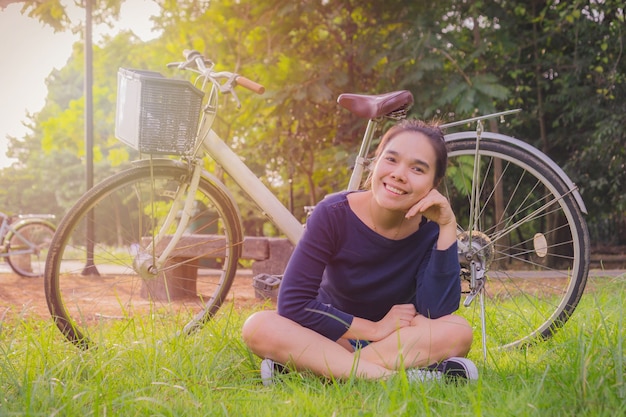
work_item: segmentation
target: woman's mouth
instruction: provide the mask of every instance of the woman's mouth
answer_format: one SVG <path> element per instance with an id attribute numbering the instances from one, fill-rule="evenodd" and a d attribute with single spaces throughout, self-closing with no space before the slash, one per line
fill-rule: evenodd
<path id="1" fill-rule="evenodd" d="M 385 183 L 384 185 L 385 189 L 395 194 L 401 195 L 406 194 L 406 191 L 396 188 L 390 185 Z"/>

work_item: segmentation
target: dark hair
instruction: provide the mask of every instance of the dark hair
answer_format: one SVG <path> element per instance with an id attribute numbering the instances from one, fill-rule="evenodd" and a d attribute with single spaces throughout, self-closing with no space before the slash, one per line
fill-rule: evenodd
<path id="1" fill-rule="evenodd" d="M 420 120 L 414 119 L 404 119 L 390 128 L 383 136 L 375 152 L 374 158 L 370 166 L 373 166 L 390 141 L 399 134 L 407 131 L 421 133 L 429 139 L 430 143 L 434 150 L 436 158 L 436 162 L 434 182 L 433 186 L 437 187 L 445 175 L 448 162 L 448 153 L 442 130 L 434 123 L 430 124 Z M 371 181 L 371 172 L 365 184 L 369 189 Z"/>

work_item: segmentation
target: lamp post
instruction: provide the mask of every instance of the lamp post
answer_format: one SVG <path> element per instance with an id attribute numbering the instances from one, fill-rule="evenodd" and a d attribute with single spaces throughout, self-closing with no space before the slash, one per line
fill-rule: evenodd
<path id="1" fill-rule="evenodd" d="M 92 54 L 93 50 L 92 45 L 92 0 L 85 0 L 85 11 L 86 15 L 85 24 L 85 31 L 84 50 L 85 60 L 84 64 L 85 72 L 84 86 L 85 98 L 85 110 L 84 114 L 85 120 L 86 171 L 86 185 L 87 191 L 93 187 L 93 103 L 92 88 L 93 82 L 92 71 L 93 59 Z M 94 221 L 94 213 L 92 209 L 88 214 L 86 228 L 86 262 L 81 275 L 100 275 L 94 262 L 94 240 L 95 236 Z"/>

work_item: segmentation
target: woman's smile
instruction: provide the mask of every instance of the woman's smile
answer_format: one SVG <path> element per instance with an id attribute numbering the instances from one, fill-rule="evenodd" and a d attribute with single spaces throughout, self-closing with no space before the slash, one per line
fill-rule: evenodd
<path id="1" fill-rule="evenodd" d="M 407 194 L 407 192 L 391 185 L 386 183 L 383 183 L 384 186 L 386 190 L 391 192 L 395 194 L 402 195 Z"/>

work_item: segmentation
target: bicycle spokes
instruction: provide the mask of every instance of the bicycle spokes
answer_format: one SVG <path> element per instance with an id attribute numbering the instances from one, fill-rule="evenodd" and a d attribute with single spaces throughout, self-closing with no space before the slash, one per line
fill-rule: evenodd
<path id="1" fill-rule="evenodd" d="M 459 257 L 462 267 L 462 280 L 466 306 L 458 312 L 482 331 L 482 348 L 512 346 L 530 342 L 537 337 L 547 337 L 566 320 L 580 298 L 588 270 L 588 234 L 572 189 L 568 187 L 548 165 L 534 155 L 482 135 L 478 149 L 475 135 L 466 139 L 449 142 L 449 171 L 442 188 L 450 200 L 457 216 Z"/>

